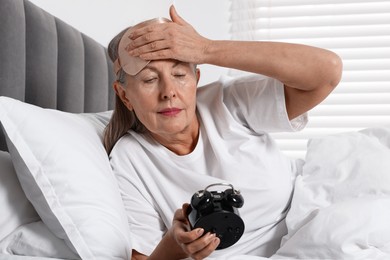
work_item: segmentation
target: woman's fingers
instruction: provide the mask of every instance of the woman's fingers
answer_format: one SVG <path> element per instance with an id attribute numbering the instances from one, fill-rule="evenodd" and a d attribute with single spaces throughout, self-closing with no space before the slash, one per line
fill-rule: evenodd
<path id="1" fill-rule="evenodd" d="M 194 259 L 202 259 L 208 256 L 216 249 L 218 245 L 220 240 L 216 237 L 217 236 L 213 233 L 208 232 L 208 233 L 194 241 L 189 243 L 185 244 L 182 245 L 183 251 L 185 252 Z"/>
<path id="2" fill-rule="evenodd" d="M 186 230 L 182 228 L 183 229 L 178 229 L 175 234 L 176 240 L 179 244 L 188 244 L 193 242 L 198 239 L 203 235 L 204 231 L 204 230 L 200 228 L 189 231 L 186 231 Z"/>
<path id="3" fill-rule="evenodd" d="M 187 217 L 187 213 L 189 205 L 188 203 L 183 204 L 181 209 L 176 210 L 173 220 L 173 225 L 171 230 L 174 238 L 176 242 L 182 249 L 185 254 L 189 256 L 193 259 L 203 259 L 210 255 L 217 247 L 220 241 L 215 234 L 209 232 L 206 234 L 204 234 L 204 229 L 198 228 L 191 230 L 190 229 Z"/>
<path id="4" fill-rule="evenodd" d="M 200 250 L 199 250 L 194 253 L 188 255 L 190 255 L 192 259 L 203 259 L 207 257 L 214 251 L 215 251 L 218 246 L 220 242 L 219 238 L 218 238 L 214 236 L 210 241 L 207 246 L 206 246 Z"/>
<path id="5" fill-rule="evenodd" d="M 129 44 L 126 48 L 131 56 L 139 56 L 147 60 L 161 59 L 168 58 L 174 58 L 169 56 L 171 55 L 172 43 L 172 30 L 167 23 L 162 24 L 153 24 L 136 30 L 132 33 L 130 38 L 131 40 Z M 169 52 L 166 51 L 169 50 Z"/>
<path id="6" fill-rule="evenodd" d="M 173 6 L 175 5 L 171 5 L 169 10 L 170 16 L 172 21 L 180 25 L 188 26 L 189 25 L 190 27 L 190 24 L 185 21 L 177 12 L 175 7 Z"/>
<path id="7" fill-rule="evenodd" d="M 159 24 L 155 23 L 157 24 L 153 24 L 146 26 L 142 27 L 133 31 L 130 35 L 129 37 L 131 41 L 129 45 L 129 49 L 133 49 L 143 45 L 151 42 L 165 39 L 166 36 L 164 32 L 167 28 L 167 24 L 165 23 Z"/>
<path id="8" fill-rule="evenodd" d="M 129 55 L 134 56 L 141 56 L 147 54 L 153 53 L 153 52 L 157 52 L 164 50 L 167 50 L 169 46 L 167 42 L 165 41 L 160 40 L 156 40 L 146 44 L 144 44 L 138 47 L 135 47 L 135 45 L 132 45 L 132 47 L 129 46 L 128 51 L 129 49 Z M 160 56 L 164 54 L 165 53 L 159 53 Z M 158 57 L 159 56 L 154 53 L 155 54 L 153 55 L 158 56 L 155 59 Z M 145 60 L 151 60 L 149 59 L 151 58 L 147 59 Z M 142 57 L 140 58 L 144 58 L 146 57 Z"/>
<path id="9" fill-rule="evenodd" d="M 196 64 L 200 64 L 204 63 L 205 55 L 205 51 L 210 43 L 210 40 L 207 39 L 198 34 L 194 28 L 178 15 L 174 7 L 171 5 L 170 14 L 173 22 L 151 24 L 135 30 L 131 33 L 130 37 L 131 41 L 127 47 L 127 50 L 131 56 L 137 56 L 143 59 L 148 60 L 173 59 Z"/>

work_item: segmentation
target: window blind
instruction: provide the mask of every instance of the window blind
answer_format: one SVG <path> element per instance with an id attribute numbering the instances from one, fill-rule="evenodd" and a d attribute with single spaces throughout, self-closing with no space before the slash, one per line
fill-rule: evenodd
<path id="1" fill-rule="evenodd" d="M 343 132 L 355 131 L 370 127 L 390 126 L 390 1 L 333 0 L 231 0 L 230 11 L 231 38 L 235 40 L 257 40 L 278 41 L 307 44 L 331 50 L 338 54 L 343 60 L 343 74 L 342 79 L 337 88 L 319 105 L 309 112 L 309 123 L 303 131 L 296 133 L 282 133 L 272 134 L 282 150 L 291 157 L 298 158 L 304 158 L 308 139 Z M 228 74 L 235 75 L 242 73 L 232 70 Z"/>

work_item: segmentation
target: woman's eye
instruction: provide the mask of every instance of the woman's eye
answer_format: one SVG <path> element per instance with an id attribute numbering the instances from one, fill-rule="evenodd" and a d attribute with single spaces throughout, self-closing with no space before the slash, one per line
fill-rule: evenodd
<path id="1" fill-rule="evenodd" d="M 149 78 L 142 80 L 145 82 L 143 83 L 148 83 L 149 84 L 154 82 L 158 79 L 154 77 L 153 78 Z"/>

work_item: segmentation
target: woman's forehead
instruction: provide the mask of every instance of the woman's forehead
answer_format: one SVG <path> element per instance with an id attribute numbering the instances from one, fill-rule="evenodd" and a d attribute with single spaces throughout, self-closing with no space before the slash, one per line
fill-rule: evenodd
<path id="1" fill-rule="evenodd" d="M 185 66 L 190 66 L 190 63 L 185 62 L 177 60 L 170 59 L 168 60 L 158 60 L 150 61 L 150 63 L 145 67 L 164 67 L 166 66 L 172 68 L 172 67 L 176 67 L 180 65 Z"/>
<path id="2" fill-rule="evenodd" d="M 153 71 L 158 71 L 169 70 L 177 68 L 192 68 L 193 66 L 192 64 L 185 62 L 184 62 L 177 60 L 154 60 L 156 61 L 151 61 L 139 72 L 141 73 L 144 71 L 152 70 Z"/>

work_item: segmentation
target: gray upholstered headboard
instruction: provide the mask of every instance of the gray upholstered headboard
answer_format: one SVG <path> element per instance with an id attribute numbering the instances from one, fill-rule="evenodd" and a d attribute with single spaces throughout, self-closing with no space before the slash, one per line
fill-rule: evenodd
<path id="1" fill-rule="evenodd" d="M 7 96 L 46 108 L 51 108 L 69 112 L 98 112 L 113 109 L 114 94 L 111 88 L 113 79 L 112 64 L 107 55 L 105 47 L 27 0 L 0 0 L 0 96 Z M 3 135 L 0 128 L 0 149 L 4 150 L 5 146 Z"/>

